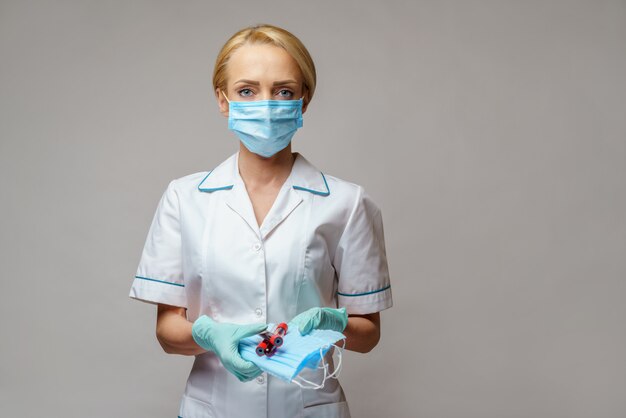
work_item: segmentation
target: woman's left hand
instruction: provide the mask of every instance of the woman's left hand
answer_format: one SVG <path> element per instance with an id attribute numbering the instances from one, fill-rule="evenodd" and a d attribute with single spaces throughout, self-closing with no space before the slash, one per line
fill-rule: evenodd
<path id="1" fill-rule="evenodd" d="M 305 335 L 316 329 L 324 329 L 333 330 L 339 332 L 343 332 L 348 323 L 348 316 L 345 308 L 337 309 L 322 307 L 315 307 L 299 314 L 290 321 L 289 328 L 293 327 L 297 327 L 301 335 Z"/>

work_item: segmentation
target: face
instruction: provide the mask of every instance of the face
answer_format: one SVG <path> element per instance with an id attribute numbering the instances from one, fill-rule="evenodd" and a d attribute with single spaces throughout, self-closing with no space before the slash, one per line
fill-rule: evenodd
<path id="1" fill-rule="evenodd" d="M 304 93 L 304 82 L 302 74 L 295 60 L 282 48 L 273 45 L 263 44 L 247 44 L 236 50 L 231 56 L 226 69 L 227 83 L 226 95 L 230 101 L 281 100 L 298 100 Z M 228 102 L 217 88 L 216 95 L 221 113 L 228 117 Z M 305 98 L 302 111 L 306 111 L 307 103 Z"/>

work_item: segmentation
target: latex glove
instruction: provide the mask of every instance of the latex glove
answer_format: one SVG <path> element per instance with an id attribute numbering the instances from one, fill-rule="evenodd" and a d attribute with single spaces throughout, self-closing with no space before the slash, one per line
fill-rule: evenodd
<path id="1" fill-rule="evenodd" d="M 301 335 L 306 335 L 314 329 L 326 329 L 341 332 L 346 328 L 348 321 L 348 316 L 345 308 L 337 309 L 322 307 L 324 308 L 316 307 L 299 314 L 290 321 L 289 326 L 290 330 L 293 326 L 297 327 Z"/>
<path id="2" fill-rule="evenodd" d="M 192 334 L 193 338 L 198 345 L 207 350 L 213 351 L 218 356 L 224 367 L 241 381 L 247 381 L 253 379 L 263 372 L 253 363 L 245 360 L 240 356 L 238 348 L 241 339 L 261 333 L 267 329 L 267 324 L 258 324 L 240 325 L 229 323 L 220 323 L 216 322 L 206 315 L 202 315 L 192 324 Z"/>

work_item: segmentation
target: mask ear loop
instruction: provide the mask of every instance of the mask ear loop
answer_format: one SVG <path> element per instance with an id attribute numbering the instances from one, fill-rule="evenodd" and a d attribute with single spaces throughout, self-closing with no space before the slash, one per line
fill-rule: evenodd
<path id="1" fill-rule="evenodd" d="M 298 376 L 291 381 L 304 389 L 315 389 L 315 390 L 323 388 L 326 380 L 327 380 L 327 365 L 325 364 L 323 355 L 324 355 L 323 351 L 325 347 L 320 347 L 319 351 L 321 360 L 325 365 L 322 367 L 318 367 L 318 369 L 324 369 L 324 376 L 322 380 L 321 384 L 316 383 L 308 380 L 300 376 Z M 304 382 L 305 384 L 301 383 L 300 381 Z M 301 380 L 299 381 L 295 379 Z M 310 385 L 308 386 L 304 384 Z"/>
<path id="2" fill-rule="evenodd" d="M 334 371 L 329 376 L 328 374 L 328 378 L 338 379 L 341 372 L 342 366 L 342 356 L 346 341 L 345 339 L 342 339 L 342 345 L 340 348 L 338 345 L 334 344 L 332 345 L 338 349 L 337 353 L 338 355 L 338 361 Z M 324 367 L 327 367 L 326 363 Z"/>
<path id="3" fill-rule="evenodd" d="M 230 102 L 228 98 L 225 94 L 223 90 L 220 89 L 220 91 L 229 104 L 230 104 Z"/>
<path id="4" fill-rule="evenodd" d="M 342 368 L 342 353 L 345 348 L 345 338 L 341 341 L 343 342 L 341 347 L 335 344 L 329 345 L 338 349 L 338 363 L 333 372 L 334 373 L 328 374 L 328 365 L 325 361 L 325 359 L 323 351 L 325 347 L 320 347 L 320 357 L 322 360 L 323 366 L 317 368 L 324 370 L 324 376 L 320 384 L 313 382 L 298 376 L 291 381 L 304 389 L 322 389 L 325 385 L 326 381 L 331 378 L 338 379 L 340 372 Z M 311 386 L 308 386 L 300 382 L 303 382 Z M 297 379 L 301 380 L 300 381 L 296 380 Z"/>

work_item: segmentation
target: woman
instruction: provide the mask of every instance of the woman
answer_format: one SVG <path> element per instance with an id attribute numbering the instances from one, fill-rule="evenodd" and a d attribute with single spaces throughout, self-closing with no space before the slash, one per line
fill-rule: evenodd
<path id="1" fill-rule="evenodd" d="M 380 332 L 379 312 L 392 305 L 380 210 L 360 186 L 322 173 L 299 153 L 291 151 L 291 138 L 299 126 L 316 89 L 315 65 L 303 44 L 291 33 L 268 24 L 240 30 L 227 41 L 217 58 L 212 81 L 220 112 L 229 119 L 229 127 L 240 139 L 239 150 L 210 171 L 191 174 L 170 182 L 162 197 L 153 220 L 130 293 L 131 298 L 158 304 L 157 337 L 166 353 L 196 356 L 180 407 L 179 417 L 349 417 L 350 413 L 341 387 L 336 380 L 328 380 L 321 390 L 305 389 L 261 372 L 253 363 L 243 360 L 237 350 L 239 339 L 261 332 L 268 323 L 291 322 L 290 332 L 308 333 L 313 329 L 333 329 L 346 335 L 345 349 L 366 353 L 378 343 Z M 318 370 L 305 369 L 302 375 L 312 382 L 321 380 Z"/>

